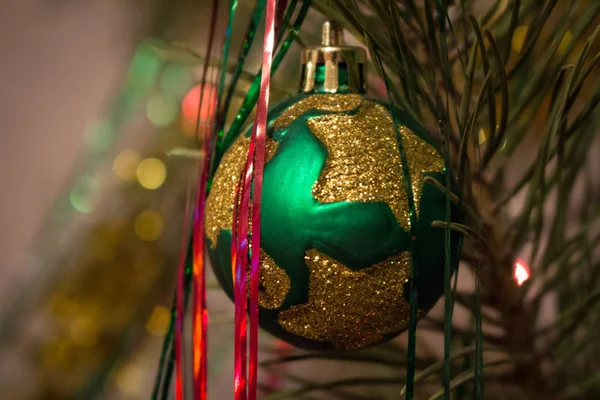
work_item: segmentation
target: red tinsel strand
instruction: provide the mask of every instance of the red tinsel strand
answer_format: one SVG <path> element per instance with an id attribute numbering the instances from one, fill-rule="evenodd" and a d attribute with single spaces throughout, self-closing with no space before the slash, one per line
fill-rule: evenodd
<path id="1" fill-rule="evenodd" d="M 194 217 L 193 272 L 193 326 L 192 330 L 193 342 L 193 348 L 194 400 L 206 400 L 206 371 L 205 371 L 207 351 L 206 325 L 208 321 L 208 314 L 206 308 L 205 272 L 204 253 L 204 214 L 205 198 L 204 194 L 208 175 L 207 170 L 208 168 L 206 160 L 208 160 L 209 144 L 207 139 L 204 143 L 205 160 L 198 188 L 197 208 Z"/>
<path id="2" fill-rule="evenodd" d="M 183 331 L 184 309 L 184 296 L 185 264 L 188 241 L 188 225 L 191 201 L 191 184 L 188 183 L 184 216 L 183 231 L 178 270 L 176 290 L 176 304 L 175 327 L 175 345 L 176 379 L 175 385 L 176 393 L 176 400 L 183 400 L 183 382 L 184 378 L 183 369 L 184 360 L 183 349 Z"/>
<path id="3" fill-rule="evenodd" d="M 204 400 L 207 398 L 208 366 L 208 355 L 207 330 L 209 321 L 209 317 L 206 299 L 206 281 L 204 272 L 202 282 L 201 293 L 202 311 L 202 334 L 204 338 L 204 353 L 200 360 L 201 364 L 200 369 L 201 372 L 199 386 L 199 391 L 202 395 L 201 399 Z M 211 136 L 206 138 L 207 145 L 203 148 L 206 155 L 204 170 L 207 175 L 205 179 L 202 193 L 206 194 L 206 188 L 210 173 L 210 166 L 212 162 L 211 154 L 215 147 L 215 143 L 217 138 L 216 134 L 217 124 L 216 116 L 211 116 L 206 132 L 211 132 Z M 218 94 L 216 85 L 217 81 L 218 71 L 214 68 L 211 80 L 212 84 L 209 99 L 209 104 L 215 104 L 219 106 Z M 204 219 L 203 213 L 203 223 L 201 232 L 202 240 L 202 249 L 205 250 Z M 222 57 L 222 53 L 217 51 L 216 58 Z M 202 209 L 204 213 L 206 203 L 202 203 Z M 222 45 L 225 38 L 223 36 Z"/>
<path id="4" fill-rule="evenodd" d="M 201 164 L 201 169 L 196 196 L 196 207 L 194 215 L 193 250 L 193 281 L 192 286 L 193 294 L 192 335 L 193 383 L 193 400 L 207 400 L 207 337 L 206 332 L 208 321 L 208 312 L 206 306 L 205 258 L 205 238 L 204 234 L 205 212 L 206 190 L 211 159 L 211 130 L 205 130 L 206 134 L 203 141 L 204 160 Z M 199 110 L 201 110 L 209 65 L 216 30 L 218 13 L 218 0 L 213 0 L 212 12 L 207 45 L 206 57 L 202 72 L 199 105 Z M 195 135 L 199 136 L 200 112 L 198 112 L 197 130 Z"/>
<path id="5" fill-rule="evenodd" d="M 256 400 L 257 396 L 258 350 L 258 323 L 259 313 L 258 304 L 260 269 L 261 206 L 263 178 L 264 173 L 267 119 L 269 100 L 270 78 L 275 39 L 275 16 L 277 0 L 267 0 L 266 19 L 263 53 L 261 85 L 258 101 L 254 135 L 255 146 L 254 163 L 254 182 L 252 204 L 252 245 L 250 287 L 250 347 L 248 400 Z"/>
<path id="6" fill-rule="evenodd" d="M 240 200 L 240 183 L 243 182 L 242 176 L 240 173 L 240 177 L 235 187 L 234 194 L 234 206 L 232 218 L 232 230 L 231 253 L 231 261 L 232 275 L 231 275 L 234 288 L 234 294 L 235 296 L 236 278 L 236 264 L 237 255 L 236 253 L 238 244 L 237 241 L 238 212 Z"/>
<path id="7" fill-rule="evenodd" d="M 235 255 L 236 265 L 235 304 L 235 331 L 236 335 L 234 357 L 234 394 L 235 400 L 256 400 L 257 386 L 258 340 L 258 297 L 260 266 L 260 213 L 266 137 L 266 129 L 270 81 L 270 75 L 275 34 L 275 16 L 276 0 L 268 0 L 267 6 L 265 34 L 263 52 L 263 60 L 260 92 L 258 101 L 257 114 L 252 133 L 246 163 L 236 238 L 237 250 Z M 254 182 L 252 205 L 252 249 L 250 295 L 250 360 L 249 367 L 250 373 L 248 382 L 246 373 L 247 317 L 247 274 L 248 240 L 250 205 L 250 195 L 252 186 Z"/>
<path id="8" fill-rule="evenodd" d="M 241 278 L 237 272 L 241 270 L 238 264 L 238 258 L 237 251 L 239 243 L 238 230 L 239 221 L 238 218 L 239 207 L 241 199 L 240 185 L 243 185 L 243 174 L 240 174 L 240 177 L 235 187 L 234 196 L 234 206 L 232 220 L 231 262 L 232 272 L 232 279 L 234 290 L 235 314 L 234 323 L 235 327 L 234 338 L 234 397 L 237 398 L 238 386 L 241 386 L 241 372 L 238 363 L 241 359 L 240 355 L 241 349 L 237 332 L 239 322 L 238 320 L 239 316 L 238 309 L 239 300 L 237 289 Z"/>
<path id="9" fill-rule="evenodd" d="M 235 288 L 234 293 L 235 315 L 234 320 L 235 324 L 234 359 L 234 400 L 246 400 L 247 392 L 247 376 L 246 372 L 247 352 L 247 281 L 248 245 L 249 218 L 250 208 L 250 188 L 252 180 L 252 173 L 253 169 L 252 162 L 254 150 L 254 140 L 250 140 L 249 153 L 242 182 L 241 200 L 239 205 L 237 233 L 234 239 L 237 247 L 235 257 L 236 262 L 235 269 Z"/>

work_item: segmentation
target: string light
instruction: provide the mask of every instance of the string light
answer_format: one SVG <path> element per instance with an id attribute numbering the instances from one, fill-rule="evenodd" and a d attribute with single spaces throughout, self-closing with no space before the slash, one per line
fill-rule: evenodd
<path id="1" fill-rule="evenodd" d="M 95 191 L 96 183 L 92 177 L 88 176 L 85 176 L 78 179 L 74 184 L 69 196 L 72 206 L 78 211 L 84 213 L 91 213 L 95 208 L 95 203 L 93 199 L 93 192 Z"/>
<path id="2" fill-rule="evenodd" d="M 148 158 L 140 162 L 136 170 L 136 174 L 139 184 L 144 188 L 152 190 L 159 188 L 164 182 L 166 178 L 166 168 L 163 162 L 156 158 Z"/>
<path id="3" fill-rule="evenodd" d="M 166 334 L 170 320 L 170 311 L 166 308 L 158 304 L 153 310 L 151 315 L 149 319 L 146 324 L 146 329 L 150 334 L 159 336 L 163 336 Z"/>
<path id="4" fill-rule="evenodd" d="M 180 98 L 193 84 L 193 77 L 189 67 L 179 64 L 168 64 L 164 69 L 160 81 L 160 87 L 163 93 L 174 98 Z"/>
<path id="5" fill-rule="evenodd" d="M 116 382 L 119 389 L 125 394 L 130 396 L 134 396 L 140 393 L 144 377 L 143 371 L 138 367 L 131 364 L 127 364 L 119 370 L 116 376 Z"/>
<path id="6" fill-rule="evenodd" d="M 134 222 L 134 232 L 139 238 L 145 241 L 155 241 L 161 237 L 163 232 L 163 219 L 160 213 L 150 210 L 144 210 L 136 218 Z"/>
<path id="7" fill-rule="evenodd" d="M 150 89 L 155 83 L 163 61 L 158 57 L 153 45 L 144 43 L 137 47 L 133 59 L 130 64 L 128 71 L 128 83 L 129 89 L 140 90 Z"/>
<path id="8" fill-rule="evenodd" d="M 141 156 L 136 151 L 132 150 L 124 150 L 117 155 L 113 163 L 113 171 L 117 177 L 126 182 L 136 180 L 137 169 L 141 161 Z"/>
<path id="9" fill-rule="evenodd" d="M 92 151 L 99 151 L 106 150 L 110 145 L 114 137 L 114 130 L 110 122 L 106 120 L 99 119 L 99 120 L 92 121 L 84 131 L 83 140 L 85 146 Z"/>
<path id="10" fill-rule="evenodd" d="M 202 85 L 195 85 L 186 95 L 182 103 L 182 113 L 183 117 L 182 122 L 182 129 L 186 132 L 194 134 L 198 120 L 198 115 L 200 115 L 200 120 L 201 128 L 206 126 L 214 116 L 216 109 L 216 88 L 212 85 L 206 85 L 202 91 Z M 199 112 L 199 104 L 202 96 L 202 104 Z"/>
<path id="11" fill-rule="evenodd" d="M 520 259 L 516 259 L 514 266 L 514 278 L 518 286 L 522 286 L 530 277 L 530 270 L 526 263 Z"/>
<path id="12" fill-rule="evenodd" d="M 151 123 L 158 127 L 166 127 L 176 120 L 178 111 L 176 102 L 170 98 L 159 93 L 158 93 L 151 96 L 148 100 L 146 106 L 146 114 Z"/>

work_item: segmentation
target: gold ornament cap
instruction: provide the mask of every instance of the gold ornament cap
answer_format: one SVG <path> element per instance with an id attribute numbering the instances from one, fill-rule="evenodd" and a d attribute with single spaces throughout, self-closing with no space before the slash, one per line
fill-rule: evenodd
<path id="1" fill-rule="evenodd" d="M 365 67 L 366 53 L 362 48 L 353 46 L 344 46 L 343 31 L 338 24 L 332 21 L 328 21 L 323 24 L 322 35 L 322 43 L 319 47 L 306 48 L 301 52 L 302 72 L 300 84 L 300 92 L 307 93 L 364 93 L 366 89 L 366 78 Z"/>

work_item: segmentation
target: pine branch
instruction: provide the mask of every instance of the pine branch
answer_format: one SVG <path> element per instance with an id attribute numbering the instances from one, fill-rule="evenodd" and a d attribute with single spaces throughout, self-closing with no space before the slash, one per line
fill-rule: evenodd
<path id="1" fill-rule="evenodd" d="M 526 397 L 556 399 L 549 378 L 540 365 L 552 349 L 538 349 L 539 332 L 535 324 L 541 300 L 554 290 L 571 292 L 574 282 L 583 282 L 577 287 L 595 300 L 594 285 L 580 280 L 586 276 L 597 282 L 600 276 L 596 249 L 600 241 L 600 235 L 589 236 L 596 225 L 597 212 L 580 222 L 575 234 L 567 236 L 568 216 L 574 184 L 586 169 L 589 152 L 595 135 L 594 124 L 599 118 L 600 84 L 589 84 L 597 74 L 600 55 L 590 53 L 597 33 L 588 31 L 600 18 L 600 5 L 575 2 L 566 9 L 556 0 L 542 2 L 512 0 L 501 10 L 501 2 L 495 1 L 478 20 L 471 15 L 469 6 L 453 6 L 446 32 L 439 32 L 438 16 L 430 2 L 314 0 L 317 9 L 348 28 L 358 39 L 377 51 L 383 62 L 379 69 L 386 68 L 397 86 L 389 88 L 398 104 L 429 127 L 441 128 L 428 123 L 428 119 L 451 121 L 447 126 L 457 140 L 453 142 L 452 154 L 462 186 L 462 194 L 466 218 L 464 224 L 435 221 L 434 226 L 456 230 L 466 235 L 465 262 L 482 267 L 483 299 L 501 318 L 482 313 L 484 325 L 499 325 L 505 333 L 503 337 L 486 336 L 485 341 L 501 344 L 510 356 L 505 361 L 512 365 L 507 375 Z M 503 187 L 500 177 L 505 176 L 517 148 L 539 128 L 535 120 L 524 115 L 545 112 L 544 98 L 549 99 L 550 108 L 537 158 L 513 187 Z M 565 301 L 575 310 L 541 332 L 554 338 L 548 346 L 559 342 L 578 344 L 574 336 L 588 325 L 580 318 L 596 304 L 590 300 L 572 301 L 564 294 Z M 536 268 L 531 282 L 520 288 L 512 282 L 513 261 L 527 243 L 532 248 L 530 260 Z M 598 378 L 580 379 L 582 392 L 571 386 L 561 396 L 571 397 L 592 390 Z M 448 78 L 443 66 L 457 62 L 464 82 L 459 88 Z M 506 208 L 523 190 L 528 195 L 517 217 L 509 217 Z M 511 49 L 518 27 L 530 22 L 520 52 Z M 474 370 L 456 376 L 450 385 L 455 388 L 474 378 Z M 444 322 L 428 319 L 419 328 L 442 331 Z M 455 337 L 472 341 L 474 331 L 454 328 Z M 485 146 L 479 147 L 474 133 L 483 128 L 488 132 Z M 463 295 L 456 299 L 473 313 L 478 312 L 475 304 Z M 586 42 L 572 65 L 565 65 L 568 57 L 573 58 L 577 43 Z M 544 282 L 541 289 L 531 296 L 536 279 Z M 445 193 L 445 187 L 440 181 L 428 180 Z M 483 243 L 484 252 L 478 255 L 470 252 Z M 380 35 L 381 24 L 388 29 L 389 37 Z M 562 39 L 568 31 L 573 40 L 565 44 Z M 453 202 L 459 201 L 456 193 L 450 193 Z M 482 162 L 476 163 L 475 155 L 480 153 Z M 370 10 L 368 18 L 360 10 Z"/>
<path id="2" fill-rule="evenodd" d="M 477 1 L 449 2 L 438 0 L 313 0 L 313 8 L 339 23 L 370 49 L 376 72 L 382 78 L 386 72 L 393 101 L 431 131 L 433 138 L 448 139 L 449 160 L 460 182 L 460 189 L 447 193 L 451 201 L 462 206 L 465 218 L 459 222 L 435 221 L 432 226 L 464 233 L 463 263 L 476 273 L 479 292 L 452 292 L 452 299 L 468 311 L 473 327 L 451 326 L 451 379 L 444 382 L 447 389 L 478 394 L 466 385 L 478 377 L 478 364 L 483 364 L 484 378 L 508 385 L 523 398 L 568 399 L 598 393 L 600 380 L 588 366 L 600 367 L 600 347 L 593 342 L 600 323 L 599 318 L 585 318 L 600 309 L 596 287 L 600 281 L 599 216 L 600 184 L 588 178 L 580 218 L 572 217 L 576 200 L 573 194 L 594 161 L 591 153 L 600 120 L 600 55 L 596 38 L 600 33 L 600 2 L 544 0 L 495 0 L 482 11 L 474 12 Z M 339 388 L 360 386 L 403 385 L 406 350 L 400 346 L 386 346 L 385 350 L 350 353 L 302 353 L 265 360 L 262 367 L 276 370 L 276 365 L 318 359 L 388 367 L 392 378 L 354 378 L 318 384 L 281 373 L 301 388 L 268 396 L 267 399 L 298 398 L 325 391 L 341 398 L 353 398 Z M 416 384 L 437 382 L 429 398 L 440 398 L 445 392 L 436 391 L 448 366 L 442 358 L 418 357 Z M 558 296 L 559 312 L 553 322 L 540 329 L 536 324 L 543 301 L 553 295 Z M 516 257 L 528 258 L 534 275 L 521 287 L 514 283 L 513 270 Z M 445 332 L 444 321 L 428 317 L 419 324 L 419 331 Z M 485 398 L 503 398 L 501 391 L 487 384 Z M 447 194 L 446 184 L 429 177 L 425 180 Z M 518 159 L 526 146 L 531 163 Z M 506 176 L 518 177 L 515 184 L 505 184 Z M 492 359 L 490 353 L 500 351 L 504 359 Z M 476 338 L 483 342 L 476 355 Z M 511 166 L 519 161 L 520 172 Z M 478 138 L 484 131 L 485 141 Z"/>

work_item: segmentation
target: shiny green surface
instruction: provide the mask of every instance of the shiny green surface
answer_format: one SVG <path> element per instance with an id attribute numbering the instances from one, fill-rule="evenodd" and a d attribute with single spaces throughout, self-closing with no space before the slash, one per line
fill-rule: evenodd
<path id="1" fill-rule="evenodd" d="M 215 155 L 215 165 L 217 165 L 225 150 L 227 149 L 240 133 L 248 117 L 258 101 L 261 79 L 261 68 L 255 77 L 240 108 L 226 134 L 217 144 L 217 151 Z M 295 18 L 294 24 L 290 28 L 289 32 L 273 59 L 271 70 L 272 75 L 276 72 L 283 59 L 297 35 L 300 27 L 310 8 L 311 2 L 312 1 L 308 0 L 303 2 Z M 284 18 L 284 22 L 289 20 L 292 16 L 286 13 Z M 292 1 L 289 5 L 295 8 L 296 2 Z M 279 36 L 278 42 L 283 37 Z M 280 35 L 284 34 L 282 29 Z"/>
<path id="2" fill-rule="evenodd" d="M 341 262 L 351 269 L 358 270 L 368 267 L 410 248 L 410 235 L 399 226 L 388 204 L 381 203 L 341 202 L 326 204 L 318 203 L 312 196 L 312 186 L 317 180 L 327 157 L 327 152 L 323 145 L 310 131 L 307 124 L 309 118 L 324 115 L 329 112 L 312 110 L 305 113 L 288 126 L 274 131 L 270 128 L 267 135 L 279 144 L 273 158 L 265 165 L 263 189 L 261 246 L 288 275 L 291 280 L 291 288 L 281 309 L 306 302 L 309 284 L 309 271 L 303 258 L 308 249 L 315 249 Z M 443 292 L 444 274 L 444 230 L 430 227 L 432 220 L 445 220 L 445 195 L 433 185 L 425 184 L 420 202 L 420 216 L 416 228 L 418 239 L 416 243 L 419 256 L 419 308 L 425 310 L 430 309 Z M 209 247 L 209 255 L 218 278 L 229 296 L 233 298 L 233 287 L 231 275 L 230 252 L 231 232 L 222 230 L 215 250 Z M 261 310 L 261 325 L 277 336 L 302 347 L 327 347 L 322 343 L 312 343 L 305 339 L 295 337 L 278 326 L 276 311 Z M 273 121 L 287 108 L 306 95 L 298 95 L 276 105 L 270 110 L 269 121 Z M 428 142 L 425 132 L 400 110 L 401 122 Z M 453 264 L 455 269 L 459 251 L 459 236 L 453 233 L 452 242 Z M 441 182 L 445 181 L 443 174 L 432 174 Z M 453 220 L 458 219 L 458 211 L 453 209 Z M 250 127 L 245 134 L 250 134 Z"/>

